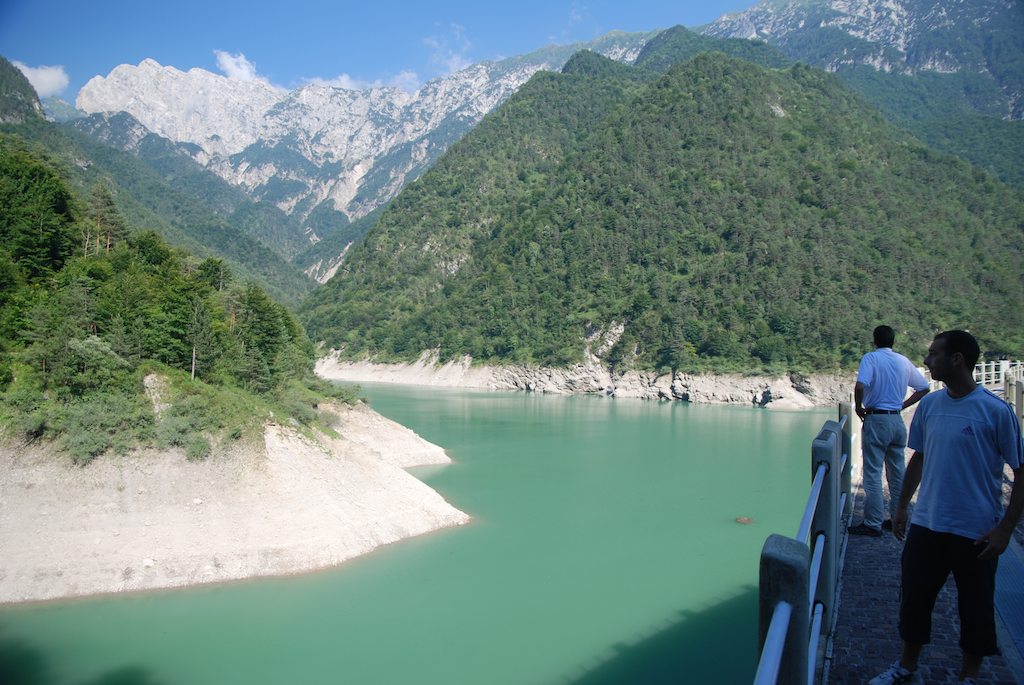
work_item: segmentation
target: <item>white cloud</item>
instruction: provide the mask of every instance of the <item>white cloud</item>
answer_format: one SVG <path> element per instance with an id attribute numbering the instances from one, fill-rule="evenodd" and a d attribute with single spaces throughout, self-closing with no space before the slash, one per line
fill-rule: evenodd
<path id="1" fill-rule="evenodd" d="M 44 98 L 62 93 L 69 84 L 69 78 L 63 66 L 50 66 L 30 67 L 18 61 L 11 62 L 24 74 L 36 91 L 39 97 Z"/>
<path id="2" fill-rule="evenodd" d="M 330 79 L 326 79 L 317 77 L 306 79 L 307 83 L 324 86 L 341 88 L 351 90 L 366 90 L 371 88 L 392 87 L 411 93 L 419 89 L 420 79 L 415 71 L 404 71 L 399 74 L 386 80 L 379 79 L 372 81 L 362 80 L 345 73 Z"/>
<path id="3" fill-rule="evenodd" d="M 255 65 L 246 58 L 243 53 L 233 54 L 219 50 L 214 50 L 218 66 L 225 76 L 242 81 L 267 80 L 258 76 Z"/>
<path id="4" fill-rule="evenodd" d="M 344 73 L 331 79 L 326 79 L 318 77 L 307 79 L 308 83 L 321 86 L 341 88 L 351 90 L 363 90 L 367 88 L 372 87 L 372 83 L 351 77 L 350 75 Z"/>
<path id="5" fill-rule="evenodd" d="M 457 24 L 450 24 L 447 36 L 429 36 L 422 41 L 431 51 L 430 61 L 432 65 L 447 74 L 453 73 L 469 66 L 473 63 L 468 54 L 473 45 L 466 36 L 464 27 Z"/>
<path id="6" fill-rule="evenodd" d="M 263 83 L 279 91 L 286 91 L 287 89 L 272 83 L 269 79 L 259 74 L 254 63 L 247 59 L 243 53 L 234 54 L 220 50 L 213 50 L 219 68 L 224 75 L 229 78 L 242 81 L 255 81 Z"/>
<path id="7" fill-rule="evenodd" d="M 407 70 L 400 73 L 396 76 L 389 80 L 389 84 L 404 91 L 412 93 L 419 89 L 420 85 L 420 80 L 417 73 L 411 70 Z"/>

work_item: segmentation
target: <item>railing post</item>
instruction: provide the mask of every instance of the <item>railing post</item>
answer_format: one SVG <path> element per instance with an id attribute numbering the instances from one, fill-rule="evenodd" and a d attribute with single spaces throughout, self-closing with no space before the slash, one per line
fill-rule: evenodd
<path id="1" fill-rule="evenodd" d="M 824 423 L 818 435 L 812 442 L 811 455 L 812 477 L 819 464 L 825 463 L 828 468 L 812 524 L 811 541 L 821 532 L 825 535 L 825 545 L 821 568 L 815 592 L 815 601 L 821 602 L 825 607 L 830 618 L 834 602 L 834 595 L 838 580 L 839 547 L 839 506 L 841 453 L 840 453 L 842 429 L 839 422 L 830 420 Z"/>
<path id="2" fill-rule="evenodd" d="M 1013 375 L 1006 378 L 1005 395 L 1013 408 L 1019 422 L 1024 429 L 1024 378 L 1020 375 Z"/>
<path id="3" fill-rule="evenodd" d="M 839 417 L 841 424 L 844 416 L 846 420 L 843 424 L 841 443 L 841 454 L 847 457 L 840 476 L 840 499 L 844 493 L 847 498 L 840 516 L 843 521 L 848 521 L 852 513 L 854 501 L 852 490 L 853 444 L 855 434 L 855 426 L 859 422 L 859 418 L 855 413 L 853 404 L 849 402 L 841 402 L 839 406 Z"/>
<path id="4" fill-rule="evenodd" d="M 793 539 L 774 533 L 767 538 L 761 553 L 759 586 L 759 648 L 762 652 L 776 605 L 781 601 L 790 604 L 792 610 L 780 664 L 778 681 L 779 685 L 807 685 L 807 670 L 809 626 L 808 597 L 809 571 L 809 552 L 807 546 Z"/>
<path id="5" fill-rule="evenodd" d="M 1015 380 L 1015 395 L 1014 402 L 1018 420 L 1024 428 L 1024 376 L 1018 376 Z"/>

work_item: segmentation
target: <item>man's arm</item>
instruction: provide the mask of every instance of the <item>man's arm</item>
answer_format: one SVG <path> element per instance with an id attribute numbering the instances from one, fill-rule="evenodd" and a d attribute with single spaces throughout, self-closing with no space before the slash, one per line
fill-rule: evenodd
<path id="1" fill-rule="evenodd" d="M 902 409 L 906 409 L 921 400 L 926 395 L 930 392 L 929 388 L 924 388 L 924 389 L 915 391 L 903 402 Z"/>
<path id="2" fill-rule="evenodd" d="M 979 559 L 989 559 L 997 557 L 1003 553 L 1010 543 L 1016 526 L 1024 512 L 1024 487 L 1021 483 L 1021 477 L 1024 472 L 1024 467 L 1013 469 L 1014 481 L 1009 502 L 1003 518 L 998 525 L 976 541 L 975 545 L 987 544 L 978 556 Z"/>
<path id="3" fill-rule="evenodd" d="M 865 416 L 863 404 L 862 406 L 865 388 L 864 384 L 859 381 L 855 383 L 854 391 L 855 411 L 859 418 L 863 420 Z"/>
<path id="4" fill-rule="evenodd" d="M 910 502 L 920 483 L 922 477 L 924 454 L 916 450 L 907 465 L 896 511 L 892 514 L 893 532 L 897 540 L 903 540 L 906 534 L 907 518 L 907 513 Z"/>
<path id="5" fill-rule="evenodd" d="M 930 385 L 927 378 L 923 374 L 914 364 L 907 359 L 906 364 L 908 373 L 907 384 L 914 392 L 905 400 L 902 406 L 904 410 L 921 400 L 930 390 Z"/>

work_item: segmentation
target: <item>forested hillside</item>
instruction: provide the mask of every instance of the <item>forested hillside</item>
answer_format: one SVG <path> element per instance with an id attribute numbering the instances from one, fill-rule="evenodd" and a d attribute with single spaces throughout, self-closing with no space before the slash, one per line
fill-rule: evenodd
<path id="1" fill-rule="evenodd" d="M 958 2 L 939 0 L 763 0 L 740 12 L 723 16 L 701 30 L 709 36 L 759 36 L 794 60 L 833 72 L 896 123 L 932 147 L 956 154 L 1019 188 L 1024 188 L 1024 174 L 1020 160 L 1024 154 L 1024 4 L 1017 0 L 970 0 Z"/>
<path id="2" fill-rule="evenodd" d="M 30 142 L 38 154 L 46 154 L 60 166 L 69 184 L 80 194 L 89 195 L 97 183 L 109 186 L 119 209 L 133 225 L 145 226 L 160 233 L 166 240 L 193 254 L 224 259 L 240 277 L 257 281 L 277 299 L 294 305 L 313 285 L 295 268 L 266 246 L 209 209 L 202 198 L 190 193 L 182 185 L 174 183 L 137 158 L 79 134 L 66 131 L 46 121 L 28 121 L 18 126 L 0 127 L 0 133 L 8 133 Z"/>
<path id="3" fill-rule="evenodd" d="M 42 108 L 35 90 L 25 76 L 8 61 L 0 56 L 0 94 L 3 94 L 3 103 L 0 107 L 0 124 L 15 124 L 22 123 L 27 120 L 40 118 L 42 114 Z"/>
<path id="4" fill-rule="evenodd" d="M 779 67 L 788 66 L 792 61 L 776 48 L 762 41 L 728 38 L 718 38 L 701 35 L 682 26 L 675 26 L 658 34 L 647 43 L 635 62 L 635 66 L 663 73 L 679 62 L 685 61 L 705 52 L 718 51 L 766 67 Z"/>
<path id="5" fill-rule="evenodd" d="M 312 376 L 313 347 L 293 316 L 253 283 L 236 280 L 224 260 L 196 258 L 170 247 L 156 232 L 134 228 L 118 211 L 108 191 L 101 186 L 91 197 L 79 199 L 52 165 L 31 153 L 23 142 L 0 134 L 0 400 L 0 422 L 8 438 L 31 440 L 53 437 L 81 463 L 109 449 L 122 450 L 140 444 L 184 446 L 190 458 L 204 458 L 220 441 L 237 439 L 273 415 L 279 420 L 317 421 L 316 402 L 328 388 Z M 143 378 L 151 373 L 158 380 L 144 392 Z M 160 416 L 155 418 L 153 403 L 164 405 Z"/>
<path id="6" fill-rule="evenodd" d="M 832 75 L 800 65 L 774 71 L 720 54 L 702 54 L 653 81 L 625 77 L 617 67 L 576 69 L 564 74 L 539 74 L 452 149 L 439 164 L 394 201 L 336 278 L 314 294 L 302 311 L 311 335 L 351 355 L 410 360 L 424 350 L 438 349 L 443 359 L 468 354 L 479 362 L 564 365 L 581 360 L 587 339 L 615 341 L 603 357 L 613 368 L 732 369 L 828 369 L 854 364 L 867 331 L 880 322 L 892 323 L 906 339 L 924 342 L 937 330 L 955 326 L 972 328 L 989 355 L 1024 355 L 1021 227 L 1024 223 L 1021 194 L 954 157 L 934 152 L 894 127 Z"/>
<path id="7" fill-rule="evenodd" d="M 911 76 L 881 72 L 869 67 L 861 66 L 841 71 L 840 78 L 878 108 L 893 122 L 909 131 L 928 145 L 954 154 L 992 173 L 1018 188 L 1024 188 L 1024 121 L 1004 119 L 1006 106 L 997 99 L 1000 94 L 994 84 L 972 75 L 923 73 Z"/>
<path id="8" fill-rule="evenodd" d="M 255 280 L 278 300 L 294 305 L 315 285 L 260 240 L 265 239 L 270 243 L 292 226 L 282 212 L 255 203 L 201 168 L 166 141 L 146 132 L 127 115 L 94 118 L 78 124 L 93 131 L 91 136 L 70 125 L 57 125 L 43 120 L 35 92 L 19 70 L 0 56 L 0 134 L 5 133 L 30 142 L 37 155 L 46 155 L 60 168 L 64 178 L 79 195 L 90 195 L 98 184 L 107 187 L 115 205 L 131 224 L 155 230 L 171 243 L 197 255 L 224 259 L 240 278 Z M 140 149 L 138 158 L 104 142 L 117 137 L 132 138 Z M 35 102 L 36 108 L 24 108 L 25 101 Z M 291 254 L 299 249 L 293 244 Z"/>
<path id="9" fill-rule="evenodd" d="M 234 231 L 239 231 L 268 247 L 286 260 L 307 248 L 310 244 L 297 219 L 290 217 L 271 203 L 253 201 L 241 189 L 231 185 L 194 161 L 185 151 L 189 146 L 171 141 L 150 132 L 129 114 L 121 112 L 114 114 L 96 114 L 74 120 L 71 126 L 61 127 L 63 131 L 74 138 L 85 148 L 111 147 L 118 151 L 128 151 L 167 184 L 183 194 L 198 200 L 206 211 L 217 216 Z M 126 179 L 121 185 L 127 185 L 130 181 Z"/>

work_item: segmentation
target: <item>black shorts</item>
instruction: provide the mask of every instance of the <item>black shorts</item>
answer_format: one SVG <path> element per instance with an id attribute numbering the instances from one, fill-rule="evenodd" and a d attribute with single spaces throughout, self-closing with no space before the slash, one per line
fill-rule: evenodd
<path id="1" fill-rule="evenodd" d="M 961 629 L 959 645 L 964 652 L 977 656 L 998 655 L 994 615 L 994 598 L 995 580 L 998 558 L 978 561 L 977 556 L 984 547 L 967 538 L 949 533 L 939 533 L 913 524 L 909 529 L 902 555 L 902 573 L 899 630 L 901 638 L 906 642 L 920 645 L 929 643 L 931 635 L 931 617 L 936 598 L 952 571 L 957 587 L 957 598 Z"/>

